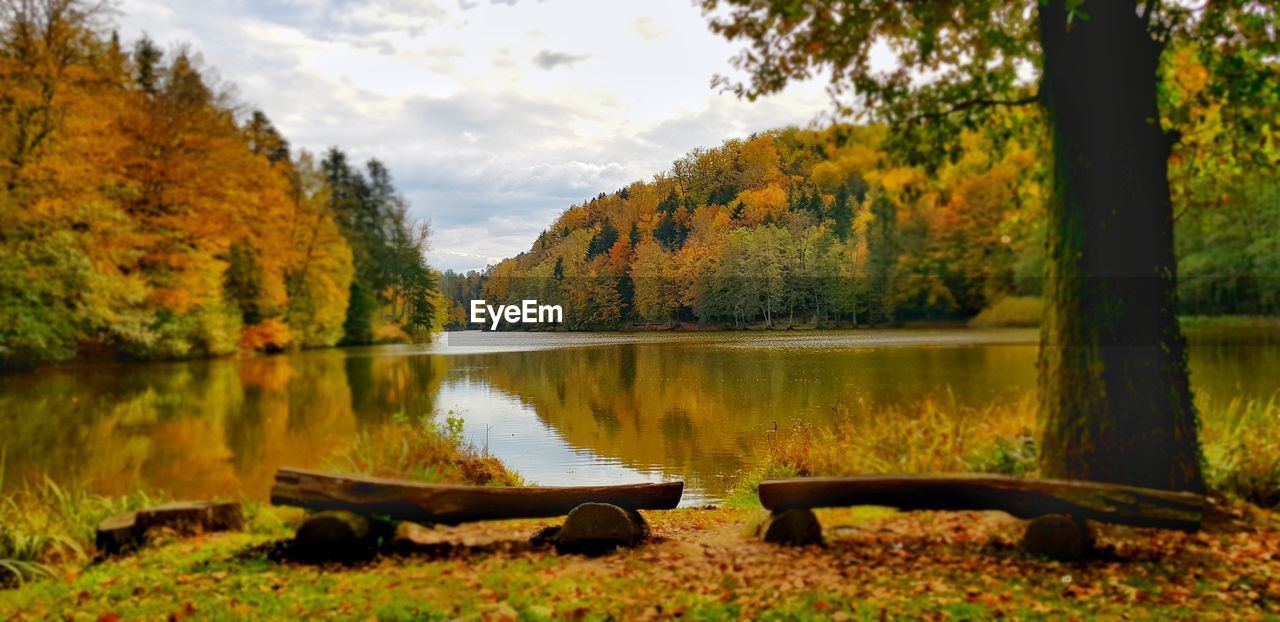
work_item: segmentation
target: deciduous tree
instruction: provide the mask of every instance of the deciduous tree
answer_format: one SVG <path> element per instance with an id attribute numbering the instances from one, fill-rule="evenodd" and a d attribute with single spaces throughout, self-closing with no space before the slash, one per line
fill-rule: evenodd
<path id="1" fill-rule="evenodd" d="M 749 46 L 735 61 L 749 75 L 747 82 L 721 82 L 749 99 L 780 90 L 790 81 L 828 71 L 836 95 L 854 93 L 858 101 L 840 103 L 842 111 L 869 114 L 902 129 L 904 150 L 913 158 L 927 159 L 960 128 L 977 125 L 990 107 L 1038 103 L 1043 110 L 1052 139 L 1053 169 L 1048 209 L 1048 313 L 1043 327 L 1040 367 L 1041 414 L 1045 423 L 1040 466 L 1045 475 L 1114 481 L 1173 489 L 1203 490 L 1195 412 L 1187 379 L 1185 343 L 1176 320 L 1173 222 L 1167 173 L 1168 157 L 1176 139 L 1162 125 L 1157 103 L 1162 53 L 1171 45 L 1193 41 L 1209 56 L 1234 69 L 1217 74 L 1220 90 L 1233 106 L 1244 106 L 1276 78 L 1277 12 L 1272 4 L 1240 0 L 1189 6 L 1175 1 L 1043 0 L 1036 2 L 958 1 L 954 2 L 703 0 L 714 31 Z M 874 66 L 873 50 L 885 42 L 896 58 L 888 71 Z"/>

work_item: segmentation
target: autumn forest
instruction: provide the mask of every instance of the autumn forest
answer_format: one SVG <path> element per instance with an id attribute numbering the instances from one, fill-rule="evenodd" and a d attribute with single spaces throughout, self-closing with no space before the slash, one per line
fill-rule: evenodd
<path id="1" fill-rule="evenodd" d="M 356 164 L 337 146 L 320 155 L 291 149 L 263 111 L 248 109 L 204 67 L 194 49 L 162 49 L 148 39 L 122 43 L 94 11 L 80 11 L 46 23 L 12 21 L 4 34 L 0 219 L 1 358 L 9 365 L 65 359 L 78 353 L 105 352 L 140 360 L 417 339 L 440 326 L 464 327 L 469 299 L 509 302 L 532 298 L 565 304 L 567 329 L 597 329 L 691 321 L 709 327 L 850 326 L 930 319 L 1024 326 L 1038 321 L 1043 277 L 1046 138 L 1034 108 L 1007 108 L 939 147 L 946 157 L 915 157 L 878 124 L 771 130 L 689 153 L 649 180 L 571 206 L 521 255 L 472 274 L 444 273 L 441 284 L 422 258 L 429 231 L 411 217 L 387 167 L 376 160 Z M 1210 91 L 1210 70 L 1190 46 L 1167 56 L 1163 119 L 1183 135 L 1172 161 L 1182 312 L 1190 315 L 1269 314 L 1280 310 L 1280 236 L 1270 224 L 1280 217 L 1280 182 L 1252 174 L 1233 148 L 1238 134 Z M 1267 126 L 1257 135 L 1265 158 L 1277 159 L 1276 128 Z"/>
<path id="2" fill-rule="evenodd" d="M 0 40 L 0 289 L 0 364 L 16 365 L 67 359 L 79 353 L 103 352 L 133 359 L 161 359 L 415 339 L 431 332 L 437 295 L 434 276 L 423 259 L 428 228 L 411 218 L 386 166 L 376 160 L 357 164 L 336 146 L 321 154 L 293 150 L 262 111 L 246 109 L 189 48 L 163 49 L 147 38 L 125 43 L 107 28 L 101 6 L 73 4 L 55 14 L 6 14 Z"/>
<path id="3" fill-rule="evenodd" d="M 604 329 L 651 323 L 694 322 L 711 327 L 779 327 L 875 325 L 917 320 L 972 320 L 985 325 L 1033 325 L 1039 321 L 1044 270 L 1047 139 L 1039 112 L 1033 107 L 1001 109 L 938 146 L 944 157 L 903 148 L 903 131 L 891 135 L 884 127 L 839 125 L 823 130 L 783 128 L 691 152 L 648 182 L 639 182 L 568 208 L 525 253 L 480 272 L 443 274 L 442 289 L 453 302 L 450 325 L 466 325 L 464 310 L 470 298 L 515 302 L 527 298 L 563 303 L 569 329 Z M 1258 133 L 1247 133 L 1254 126 L 1225 112 L 1197 49 L 1188 47 L 1166 56 L 1166 90 L 1160 94 L 1165 123 L 1183 135 L 1171 160 L 1181 312 L 1187 315 L 1270 315 L 1280 310 L 1280 179 L 1251 173 L 1252 156 L 1273 163 L 1280 159 L 1279 128 L 1263 120 Z M 1237 149 L 1239 141 L 1255 141 L 1259 151 Z"/>
<path id="4" fill-rule="evenodd" d="M 0 619 L 701 620 L 1276 619 L 1280 613 L 1280 16 L 1277 0 L 950 0 L 670 0 L 288 0 L 0 0 Z"/>

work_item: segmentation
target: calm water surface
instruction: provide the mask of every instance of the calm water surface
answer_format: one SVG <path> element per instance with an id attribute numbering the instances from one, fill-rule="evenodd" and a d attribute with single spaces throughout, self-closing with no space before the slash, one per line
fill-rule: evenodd
<path id="1" fill-rule="evenodd" d="M 356 433 L 389 423 L 395 413 L 460 412 L 469 442 L 499 457 L 527 479 L 545 485 L 686 480 L 685 505 L 716 501 L 774 425 L 828 421 L 836 402 L 908 407 L 930 397 L 976 406 L 1023 396 L 1035 384 L 1036 333 L 1028 330 L 897 330 L 843 332 L 655 334 L 449 334 L 428 345 L 323 350 L 268 357 L 167 363 L 71 365 L 0 377 L 0 441 L 5 487 L 45 475 L 64 484 L 104 493 L 156 488 L 180 499 L 216 496 L 265 499 L 277 466 L 325 467 L 331 453 L 348 445 Z M 1192 331 L 1191 368 L 1194 389 L 1222 399 L 1234 396 L 1269 399 L 1280 390 L 1280 330 L 1254 329 Z"/>

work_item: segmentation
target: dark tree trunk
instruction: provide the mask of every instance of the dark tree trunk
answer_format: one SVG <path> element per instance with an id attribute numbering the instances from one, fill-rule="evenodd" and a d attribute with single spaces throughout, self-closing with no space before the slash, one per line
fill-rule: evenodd
<path id="1" fill-rule="evenodd" d="M 1039 7 L 1044 61 L 1041 96 L 1052 134 L 1054 164 L 1048 226 L 1047 312 L 1042 330 L 1039 364 L 1040 412 L 1043 428 L 1040 465 L 1045 477 L 1084 479 L 1176 490 L 1203 491 L 1197 419 L 1188 382 L 1185 341 L 1177 324 L 1172 214 L 1166 168 L 1171 142 L 1160 128 L 1156 101 L 1157 67 L 1161 50 L 1131 2 L 1087 1 L 1069 26 L 1065 0 L 1050 0 Z"/>

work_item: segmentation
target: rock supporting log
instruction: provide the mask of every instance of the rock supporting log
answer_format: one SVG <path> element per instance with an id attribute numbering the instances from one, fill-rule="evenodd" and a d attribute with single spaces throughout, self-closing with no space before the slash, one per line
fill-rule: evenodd
<path id="1" fill-rule="evenodd" d="M 1029 522 L 1021 544 L 1022 548 L 1028 553 L 1059 561 L 1076 561 L 1082 559 L 1092 551 L 1094 542 L 1094 535 L 1087 523 L 1065 515 L 1050 515 L 1036 518 Z"/>
<path id="2" fill-rule="evenodd" d="M 95 541 L 97 549 L 104 554 L 113 555 L 129 551 L 143 546 L 153 530 L 163 530 L 180 535 L 192 535 L 207 532 L 240 530 L 243 526 L 243 517 L 240 505 L 236 503 L 192 502 L 178 502 L 144 509 L 111 517 L 101 522 L 97 528 Z"/>
<path id="3" fill-rule="evenodd" d="M 757 526 L 756 532 L 758 537 L 767 543 L 800 546 L 823 543 L 823 538 L 820 523 L 812 510 L 805 508 L 796 508 L 773 512 Z"/>
<path id="4" fill-rule="evenodd" d="M 332 510 L 318 513 L 307 518 L 299 528 L 292 544 L 291 555 L 296 559 L 315 562 L 334 561 L 344 562 L 367 559 L 373 556 L 376 543 L 376 534 L 369 519 L 353 512 Z"/>
<path id="5" fill-rule="evenodd" d="M 623 547 L 631 547 L 637 545 L 647 537 L 649 532 L 647 523 L 638 512 L 605 503 L 584 503 L 573 509 L 568 515 L 556 538 L 556 549 L 563 553 L 580 553 L 597 555 Z"/>
<path id="6" fill-rule="evenodd" d="M 424 484 L 386 479 L 322 473 L 295 469 L 279 469 L 271 495 L 271 503 L 319 510 L 346 510 L 365 515 L 377 515 L 424 524 L 456 524 L 464 522 L 499 519 L 563 516 L 584 503 L 606 503 L 628 510 L 676 508 L 682 494 L 683 482 L 606 486 L 558 487 L 486 487 Z"/>
<path id="7" fill-rule="evenodd" d="M 1020 518 L 1032 519 L 1047 515 L 1064 514 L 1079 519 L 1135 526 L 1165 528 L 1194 531 L 1200 528 L 1205 500 L 1199 495 L 1103 483 L 977 475 L 951 475 L 947 476 L 866 476 L 762 481 L 758 489 L 762 505 L 771 510 L 868 505 L 888 506 L 906 510 L 1000 510 Z"/>

